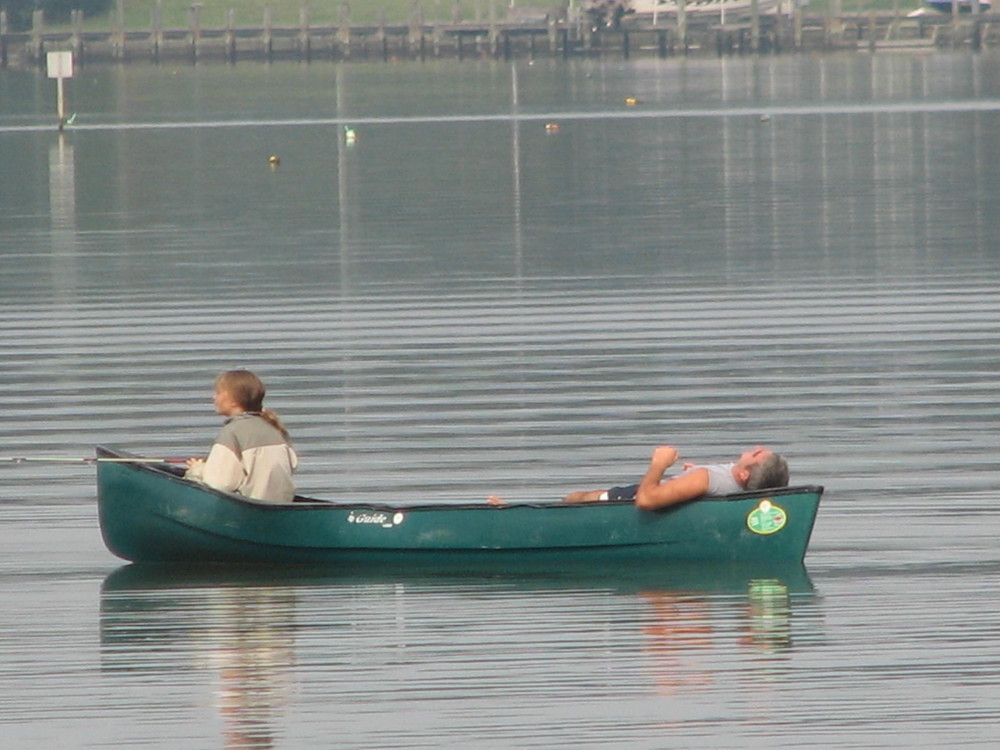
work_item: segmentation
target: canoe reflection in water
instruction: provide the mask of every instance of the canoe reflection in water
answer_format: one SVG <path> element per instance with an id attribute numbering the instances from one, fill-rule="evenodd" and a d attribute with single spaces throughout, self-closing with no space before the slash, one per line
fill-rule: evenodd
<path id="1" fill-rule="evenodd" d="M 228 748 L 279 746 L 288 727 L 306 720 L 339 723 L 322 731 L 348 731 L 362 725 L 375 704 L 412 712 L 414 702 L 430 714 L 499 703 L 535 705 L 540 696 L 573 694 L 583 702 L 645 692 L 663 695 L 722 688 L 759 670 L 780 668 L 795 645 L 796 634 L 815 630 L 816 596 L 802 564 L 767 566 L 674 565 L 589 569 L 583 566 L 558 574 L 532 574 L 529 569 L 438 574 L 386 572 L 335 576 L 299 568 L 264 569 L 203 566 L 196 571 L 167 566 L 126 565 L 105 578 L 101 599 L 102 668 L 120 674 L 144 672 L 188 685 L 200 671 L 216 690 Z M 310 710 L 314 705 L 338 706 L 332 714 Z M 192 708 L 181 704 L 174 709 L 183 716 Z"/>
<path id="2" fill-rule="evenodd" d="M 714 683 L 714 670 L 700 663 L 728 635 L 720 630 L 720 623 L 729 629 L 736 628 L 736 642 L 742 651 L 756 652 L 760 657 L 778 657 L 792 648 L 792 597 L 796 592 L 781 578 L 752 578 L 747 580 L 745 592 L 722 601 L 703 592 L 649 591 L 640 592 L 653 614 L 652 621 L 641 628 L 646 639 L 645 648 L 657 661 L 657 690 L 664 695 L 706 688 Z M 727 618 L 720 619 L 720 608 L 726 610 Z"/>

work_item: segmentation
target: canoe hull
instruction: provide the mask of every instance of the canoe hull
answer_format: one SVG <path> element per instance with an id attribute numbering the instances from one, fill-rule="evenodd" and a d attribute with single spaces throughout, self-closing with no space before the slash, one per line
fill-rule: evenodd
<path id="1" fill-rule="evenodd" d="M 461 566 L 483 558 L 520 560 L 526 556 L 539 566 L 557 565 L 574 556 L 606 560 L 801 561 L 805 555 L 822 492 L 820 487 L 796 488 L 703 500 L 660 512 L 640 512 L 632 503 L 469 505 L 368 505 L 307 500 L 279 506 L 256 502 L 183 479 L 162 465 L 97 461 L 100 527 L 106 546 L 116 555 L 135 562 L 209 561 L 352 566 L 392 563 L 401 566 Z M 97 458 L 126 457 L 130 454 L 100 448 Z"/>

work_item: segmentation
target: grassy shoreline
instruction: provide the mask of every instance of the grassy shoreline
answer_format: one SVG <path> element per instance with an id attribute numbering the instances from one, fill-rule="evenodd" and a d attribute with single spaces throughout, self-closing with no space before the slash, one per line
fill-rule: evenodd
<path id="1" fill-rule="evenodd" d="M 414 8 L 418 7 L 425 22 L 450 23 L 457 13 L 461 20 L 486 20 L 490 14 L 490 0 L 421 0 L 420 4 L 407 0 L 380 0 L 376 2 L 345 3 L 334 0 L 328 2 L 295 0 L 203 0 L 193 3 L 189 0 L 162 0 L 162 21 L 165 28 L 188 28 L 192 6 L 198 6 L 200 24 L 204 27 L 225 27 L 228 14 L 232 9 L 236 26 L 259 26 L 263 24 L 265 7 L 270 6 L 273 24 L 277 26 L 298 26 L 303 8 L 308 13 L 309 23 L 317 25 L 335 24 L 341 21 L 342 6 L 347 5 L 350 23 L 359 25 L 376 24 L 383 19 L 390 24 L 406 24 L 413 18 Z M 156 1 L 152 0 L 123 0 L 125 28 L 137 30 L 150 28 Z M 118 10 L 114 2 L 107 14 L 84 18 L 84 28 L 107 29 L 116 22 Z M 497 18 L 505 17 L 509 3 L 494 0 Z M 519 6 L 529 7 L 530 2 L 521 2 Z M 62 25 L 50 24 L 51 29 Z M 545 6 L 545 2 L 534 7 Z"/>
<path id="2" fill-rule="evenodd" d="M 343 5 L 349 5 L 349 23 L 359 25 L 377 24 L 383 19 L 390 24 L 404 24 L 410 22 L 417 8 L 426 23 L 449 23 L 457 16 L 460 20 L 484 21 L 490 18 L 492 4 L 497 19 L 506 18 L 509 9 L 516 1 L 516 7 L 555 11 L 562 3 L 543 0 L 433 0 L 378 0 L 374 2 L 367 0 L 345 3 L 334 0 L 197 0 L 162 0 L 162 20 L 164 28 L 189 28 L 192 6 L 198 6 L 200 25 L 205 28 L 223 28 L 230 10 L 234 12 L 234 24 L 238 27 L 257 27 L 263 25 L 265 7 L 271 7 L 273 25 L 291 27 L 299 26 L 302 9 L 306 9 L 311 25 L 330 25 L 340 23 Z M 902 15 L 924 5 L 920 0 L 839 0 L 842 13 L 892 12 L 895 6 Z M 125 30 L 145 30 L 151 27 L 156 0 L 122 0 Z M 113 3 L 107 14 L 84 18 L 83 27 L 92 30 L 107 30 L 115 25 L 118 11 Z M 812 0 L 806 10 L 809 14 L 823 14 L 832 0 Z M 68 24 L 47 24 L 48 28 L 68 28 Z M 583 5 L 583 0 L 575 0 L 576 8 Z"/>

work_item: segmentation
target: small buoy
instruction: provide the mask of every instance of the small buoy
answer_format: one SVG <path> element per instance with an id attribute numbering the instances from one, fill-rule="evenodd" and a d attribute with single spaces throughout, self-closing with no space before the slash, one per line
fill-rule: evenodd
<path id="1" fill-rule="evenodd" d="M 356 141 L 356 134 L 354 130 L 347 126 L 346 125 L 344 129 L 345 139 L 346 143 L 351 144 Z"/>
<path id="2" fill-rule="evenodd" d="M 551 133 L 555 133 L 559 131 L 560 127 L 557 123 L 546 123 L 545 128 L 546 132 Z"/>
<path id="3" fill-rule="evenodd" d="M 630 106 L 634 106 L 638 104 L 638 99 L 634 97 L 628 97 L 624 100 L 626 105 Z"/>
<path id="4" fill-rule="evenodd" d="M 268 162 L 271 167 L 277 167 L 280 163 L 280 158 L 276 155 L 272 155 L 268 157 Z"/>

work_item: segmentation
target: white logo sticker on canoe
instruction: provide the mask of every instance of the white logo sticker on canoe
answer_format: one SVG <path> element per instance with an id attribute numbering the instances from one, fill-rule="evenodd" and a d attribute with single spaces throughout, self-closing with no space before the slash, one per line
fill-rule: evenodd
<path id="1" fill-rule="evenodd" d="M 388 513 L 378 512 L 373 511 L 369 512 L 360 512 L 351 511 L 346 518 L 349 523 L 371 525 L 379 525 L 385 528 L 392 528 L 403 523 L 405 517 L 402 512 L 397 512 L 390 516 Z"/>
<path id="2" fill-rule="evenodd" d="M 773 503 L 768 499 L 764 499 L 747 515 L 747 525 L 751 532 L 762 535 L 768 535 L 778 532 L 786 525 L 787 515 L 783 509 Z"/>

